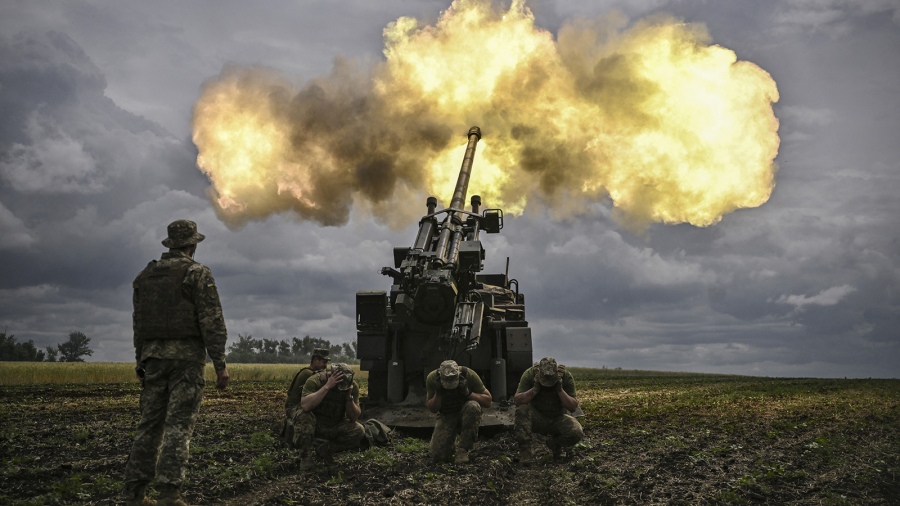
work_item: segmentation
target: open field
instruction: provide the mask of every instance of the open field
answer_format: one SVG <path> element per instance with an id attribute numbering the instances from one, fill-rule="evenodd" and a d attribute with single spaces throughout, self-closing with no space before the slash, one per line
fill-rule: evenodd
<path id="1" fill-rule="evenodd" d="M 72 384 L 99 384 L 126 383 L 135 381 L 134 365 L 129 363 L 87 362 L 57 363 L 35 362 L 0 362 L 0 386 L 25 385 Z M 300 366 L 293 364 L 229 364 L 228 368 L 231 381 L 290 381 Z M 215 383 L 216 378 L 214 370 L 208 365 L 205 372 L 207 380 Z M 358 372 L 359 366 L 352 366 Z"/>
<path id="2" fill-rule="evenodd" d="M 468 465 L 434 465 L 427 458 L 427 440 L 399 433 L 391 445 L 337 455 L 338 467 L 300 472 L 295 453 L 277 442 L 271 428 L 280 420 L 287 383 L 297 366 L 231 364 L 232 383 L 224 393 L 208 388 L 192 446 L 191 467 L 185 494 L 193 504 L 652 504 L 900 504 L 900 380 L 784 379 L 571 368 L 578 383 L 586 437 L 570 459 L 553 461 L 541 444 L 537 456 L 544 459 L 526 469 L 515 463 L 516 447 L 508 431 L 480 440 Z M 0 365 L 0 504 L 117 504 L 122 475 L 138 413 L 139 388 L 129 364 L 29 364 L 47 369 L 27 377 L 28 363 Z"/>

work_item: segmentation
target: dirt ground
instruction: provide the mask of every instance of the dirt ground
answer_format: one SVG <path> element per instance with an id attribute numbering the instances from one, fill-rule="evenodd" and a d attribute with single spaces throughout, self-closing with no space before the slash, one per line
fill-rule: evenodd
<path id="1" fill-rule="evenodd" d="M 788 380 L 708 376 L 618 376 L 583 373 L 579 388 L 586 438 L 565 458 L 554 461 L 539 436 L 535 464 L 525 468 L 517 463 L 517 449 L 510 431 L 483 432 L 468 464 L 431 464 L 427 454 L 427 435 L 395 432 L 392 444 L 337 455 L 337 465 L 301 471 L 298 453 L 282 445 L 272 432 L 282 411 L 285 385 L 262 382 L 233 383 L 226 392 L 208 390 L 191 448 L 191 462 L 184 494 L 194 504 L 404 505 L 409 504 L 798 504 L 900 504 L 900 380 Z M 119 504 L 122 474 L 137 419 L 138 387 L 131 385 L 0 387 L 0 504 Z"/>

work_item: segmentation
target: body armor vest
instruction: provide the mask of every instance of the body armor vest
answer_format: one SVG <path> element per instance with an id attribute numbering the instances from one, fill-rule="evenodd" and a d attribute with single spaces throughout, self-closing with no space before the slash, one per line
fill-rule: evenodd
<path id="1" fill-rule="evenodd" d="M 316 417 L 317 422 L 329 427 L 338 425 L 345 417 L 346 413 L 346 403 L 347 390 L 343 391 L 333 387 L 326 395 L 318 406 L 313 411 Z M 323 383 L 328 376 L 324 370 L 319 373 Z"/>
<path id="2" fill-rule="evenodd" d="M 452 389 L 445 389 L 441 386 L 441 392 L 442 396 L 441 403 L 441 407 L 439 411 L 442 414 L 454 414 L 460 412 L 464 403 L 468 401 L 468 398 L 461 395 L 459 391 L 459 387 Z M 467 381 L 467 368 L 461 365 L 460 370 L 460 378 L 459 380 L 461 384 Z"/>
<path id="3" fill-rule="evenodd" d="M 182 283 L 192 262 L 181 262 L 173 264 L 161 265 L 155 261 L 143 270 L 136 281 L 137 303 L 135 308 L 136 318 L 136 326 L 135 331 L 141 340 L 178 339 L 187 339 L 200 338 L 201 334 L 195 311 L 195 306 L 182 295 Z"/>
<path id="4" fill-rule="evenodd" d="M 285 407 L 289 417 L 290 415 L 290 410 L 299 404 L 302 396 L 302 392 L 305 381 L 315 373 L 309 366 L 303 368 L 296 373 L 288 390 L 288 394 Z M 302 382 L 298 381 L 301 375 L 305 376 Z M 303 374 L 305 371 L 309 371 L 309 374 Z"/>
<path id="5" fill-rule="evenodd" d="M 536 396 L 532 399 L 531 404 L 534 409 L 546 417 L 553 418 L 565 414 L 566 410 L 563 406 L 558 393 L 550 388 L 541 386 Z M 540 372 L 536 367 L 534 371 L 536 377 Z M 560 378 L 561 383 L 564 378 Z"/>
<path id="6" fill-rule="evenodd" d="M 295 386 L 299 386 L 299 389 L 302 390 L 303 386 L 302 384 L 298 385 L 298 379 L 304 371 L 312 371 L 315 373 L 311 368 L 307 366 L 299 370 L 295 375 L 289 388 L 289 392 L 294 390 Z M 304 381 L 309 378 L 312 374 L 307 375 Z"/>

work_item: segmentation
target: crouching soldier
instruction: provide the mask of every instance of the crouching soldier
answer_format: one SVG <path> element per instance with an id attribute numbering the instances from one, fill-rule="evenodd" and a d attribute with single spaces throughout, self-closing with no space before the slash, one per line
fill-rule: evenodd
<path id="1" fill-rule="evenodd" d="M 297 439 L 297 435 L 294 430 L 295 419 L 302 415 L 303 411 L 300 405 L 304 387 L 307 380 L 312 376 L 319 371 L 325 370 L 330 360 L 329 355 L 329 350 L 322 348 L 315 348 L 311 356 L 310 365 L 301 369 L 296 373 L 288 390 L 287 397 L 285 404 L 285 411 L 286 417 L 282 424 L 282 435 L 286 443 L 292 447 L 296 447 L 300 444 Z"/>
<path id="2" fill-rule="evenodd" d="M 439 368 L 429 373 L 426 379 L 426 406 L 432 413 L 439 413 L 433 432 L 429 451 L 434 462 L 441 462 L 453 460 L 457 463 L 464 463 L 470 461 L 468 452 L 472 450 L 477 439 L 483 408 L 490 407 L 492 397 L 476 372 L 465 367 L 460 367 L 454 360 L 448 360 L 441 363 Z M 459 449 L 454 453 L 456 434 L 460 435 Z"/>
<path id="3" fill-rule="evenodd" d="M 311 449 L 329 465 L 334 464 L 333 453 L 358 448 L 364 435 L 364 428 L 358 421 L 361 411 L 359 403 L 359 386 L 353 379 L 354 373 L 350 367 L 342 363 L 333 363 L 330 371 L 323 370 L 316 372 L 304 384 L 300 406 L 302 412 L 294 418 L 294 438 L 300 448 L 307 451 Z M 312 463 L 307 460 L 305 467 Z"/>
<path id="4" fill-rule="evenodd" d="M 578 407 L 574 377 L 551 357 L 546 357 L 533 367 L 525 371 L 522 376 L 514 398 L 516 406 L 514 434 L 520 449 L 519 462 L 526 465 L 532 462 L 532 433 L 548 435 L 547 441 L 554 458 L 560 458 L 563 449 L 567 450 L 583 439 L 584 434 L 581 424 L 569 413 L 575 411 Z"/>

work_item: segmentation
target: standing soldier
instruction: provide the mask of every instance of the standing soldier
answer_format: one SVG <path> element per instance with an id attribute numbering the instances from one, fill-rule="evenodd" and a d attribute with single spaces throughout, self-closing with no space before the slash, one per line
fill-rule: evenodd
<path id="1" fill-rule="evenodd" d="M 146 487 L 155 477 L 160 497 L 159 505 L 187 505 L 181 494 L 189 452 L 189 442 L 202 399 L 205 382 L 204 371 L 207 354 L 212 361 L 217 375 L 217 388 L 226 389 L 229 377 L 225 361 L 226 329 L 219 298 L 210 269 L 193 260 L 198 243 L 206 238 L 197 231 L 196 222 L 178 219 L 168 226 L 168 237 L 161 243 L 170 249 L 157 261 L 151 261 L 133 282 L 133 338 L 136 355 L 136 374 L 143 387 L 140 401 L 141 419 L 135 431 L 135 438 L 125 470 L 124 487 L 128 505 L 150 505 L 156 503 L 145 496 Z"/>
<path id="2" fill-rule="evenodd" d="M 358 421 L 361 411 L 359 403 L 359 386 L 353 379 L 354 373 L 348 365 L 341 363 L 333 363 L 330 371 L 322 370 L 315 373 L 304 384 L 300 404 L 301 412 L 294 419 L 295 440 L 300 448 L 306 451 L 312 448 L 314 438 L 325 440 L 315 445 L 314 451 L 330 466 L 334 463 L 333 453 L 358 448 L 364 435 L 364 428 Z M 308 459 L 303 466 L 308 467 L 311 463 Z"/>
<path id="3" fill-rule="evenodd" d="M 537 364 L 523 373 L 513 401 L 516 405 L 514 434 L 520 449 L 520 463 L 527 465 L 532 461 L 532 433 L 548 435 L 548 445 L 552 452 L 554 458 L 560 458 L 563 448 L 567 449 L 579 442 L 584 436 L 582 427 L 575 417 L 571 415 L 578 407 L 574 377 L 551 357 L 545 357 Z"/>
<path id="4" fill-rule="evenodd" d="M 295 447 L 299 445 L 299 441 L 295 440 L 296 434 L 294 430 L 294 426 L 295 420 L 302 412 L 300 405 L 303 389 L 307 380 L 318 371 L 324 370 L 330 360 L 329 355 L 329 350 L 322 348 L 315 348 L 311 357 L 311 362 L 309 366 L 302 369 L 296 373 L 289 388 L 285 405 L 286 420 L 283 425 L 283 436 L 286 443 L 290 446 Z"/>
<path id="5" fill-rule="evenodd" d="M 475 371 L 465 367 L 460 367 L 454 360 L 446 360 L 440 364 L 439 368 L 429 373 L 426 379 L 426 406 L 432 413 L 438 413 L 430 444 L 430 453 L 434 462 L 443 462 L 453 460 L 457 463 L 469 462 L 469 453 L 473 448 L 478 435 L 482 412 L 482 408 L 490 407 L 492 397 Z M 459 449 L 454 453 L 456 434 L 460 435 Z"/>

